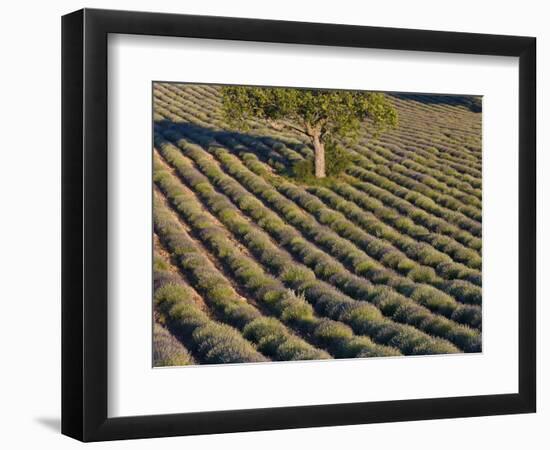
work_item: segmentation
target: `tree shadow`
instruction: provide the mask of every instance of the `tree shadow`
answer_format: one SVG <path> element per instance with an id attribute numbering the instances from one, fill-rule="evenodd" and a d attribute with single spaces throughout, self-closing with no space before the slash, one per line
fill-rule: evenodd
<path id="1" fill-rule="evenodd" d="M 203 126 L 188 122 L 173 122 L 167 119 L 154 122 L 154 145 L 160 145 L 165 142 L 173 144 L 181 137 L 204 148 L 211 148 L 220 147 L 238 156 L 244 153 L 254 154 L 260 161 L 268 163 L 279 173 L 285 175 L 289 174 L 294 163 L 306 157 L 311 150 L 304 144 L 270 136 L 253 133 L 240 132 L 231 130 L 226 130 Z M 281 147 L 288 147 L 293 152 L 281 152 Z M 296 155 L 292 157 L 294 151 Z"/>

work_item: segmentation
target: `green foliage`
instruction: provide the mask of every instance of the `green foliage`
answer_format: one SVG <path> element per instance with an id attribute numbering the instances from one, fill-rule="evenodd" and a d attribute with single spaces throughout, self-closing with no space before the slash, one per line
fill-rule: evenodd
<path id="1" fill-rule="evenodd" d="M 298 180 L 306 182 L 310 180 L 314 177 L 314 162 L 312 158 L 309 158 L 298 161 L 292 167 L 292 176 Z"/>
<path id="2" fill-rule="evenodd" d="M 349 136 L 357 133 L 362 122 L 368 117 L 379 130 L 395 126 L 397 122 L 397 113 L 383 94 L 359 91 L 319 90 L 288 88 L 271 88 L 236 86 L 226 86 L 221 88 L 223 111 L 228 121 L 242 128 L 248 126 L 246 120 L 252 118 L 264 119 L 269 122 L 280 121 L 275 126 L 297 128 L 307 134 L 307 126 L 314 127 L 319 126 L 322 135 Z"/>
<path id="3" fill-rule="evenodd" d="M 337 176 L 346 170 L 352 163 L 352 158 L 349 152 L 347 152 L 333 140 L 328 140 L 325 145 L 325 160 L 327 176 Z"/>
<path id="4" fill-rule="evenodd" d="M 340 173 L 349 163 L 349 158 L 342 149 L 337 146 L 333 140 L 340 138 L 356 139 L 360 130 L 366 119 L 370 119 L 376 134 L 397 125 L 397 113 L 384 94 L 358 91 L 319 90 L 288 88 L 268 88 L 237 86 L 221 87 L 223 113 L 228 123 L 238 128 L 246 130 L 250 127 L 250 119 L 261 119 L 277 130 L 289 129 L 307 136 L 317 151 L 325 145 L 326 174 L 330 176 Z M 307 179 L 310 162 L 297 162 L 293 169 L 299 179 Z M 329 163 L 329 152 L 332 156 Z"/>

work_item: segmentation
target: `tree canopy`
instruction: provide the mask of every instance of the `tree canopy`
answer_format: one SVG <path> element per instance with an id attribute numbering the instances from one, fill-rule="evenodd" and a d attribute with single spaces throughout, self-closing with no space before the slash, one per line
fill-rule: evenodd
<path id="1" fill-rule="evenodd" d="M 239 128 L 248 129 L 250 125 L 249 119 L 254 118 L 263 120 L 274 129 L 279 130 L 287 129 L 296 131 L 308 137 L 315 150 L 315 176 L 325 177 L 324 149 L 325 143 L 329 140 L 340 138 L 355 138 L 365 120 L 370 117 L 372 125 L 378 133 L 397 125 L 397 113 L 384 94 L 360 91 L 321 90 L 290 88 L 273 88 L 234 86 L 222 87 L 222 98 L 223 110 L 228 121 Z"/>

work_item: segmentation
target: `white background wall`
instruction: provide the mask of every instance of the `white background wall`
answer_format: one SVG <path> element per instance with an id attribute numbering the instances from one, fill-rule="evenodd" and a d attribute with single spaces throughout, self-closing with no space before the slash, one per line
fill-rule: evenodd
<path id="1" fill-rule="evenodd" d="M 59 434 L 60 392 L 60 15 L 82 7 L 150 10 L 171 12 L 357 24 L 536 36 L 538 40 L 538 66 L 539 230 L 550 225 L 547 210 L 543 210 L 543 198 L 547 198 L 549 185 L 542 180 L 543 168 L 549 169 L 550 158 L 541 151 L 550 134 L 544 123 L 543 105 L 549 105 L 550 38 L 545 1 L 463 1 L 457 2 L 396 0 L 384 2 L 278 0 L 269 2 L 237 0 L 203 0 L 199 2 L 126 0 L 100 1 L 90 0 L 86 2 L 5 2 L 0 18 L 1 48 L 0 92 L 1 138 L 0 194 L 3 214 L 0 223 L 0 297 L 2 304 L 0 319 L 1 370 L 0 375 L 0 442 L 4 448 L 73 448 L 82 445 Z M 253 448 L 297 448 L 305 445 L 325 449 L 347 446 L 379 448 L 436 449 L 520 448 L 541 449 L 549 447 L 550 391 L 544 381 L 550 374 L 548 349 L 550 330 L 544 327 L 550 309 L 543 301 L 549 287 L 547 275 L 549 239 L 539 232 L 539 406 L 537 415 L 511 416 L 342 427 L 134 441 L 96 444 L 93 448 L 175 448 L 185 446 L 232 449 Z"/>

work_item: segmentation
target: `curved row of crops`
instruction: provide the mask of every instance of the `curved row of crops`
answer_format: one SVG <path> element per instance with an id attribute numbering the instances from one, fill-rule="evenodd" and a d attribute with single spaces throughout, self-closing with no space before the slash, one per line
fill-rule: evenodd
<path id="1" fill-rule="evenodd" d="M 474 249 L 470 249 L 450 238 L 432 233 L 429 237 L 430 241 L 429 243 L 436 248 L 431 252 L 437 255 L 433 258 L 432 265 L 436 265 L 445 262 L 452 262 L 449 260 L 445 261 L 445 256 L 440 254 L 438 250 L 443 250 L 458 261 L 465 263 L 475 269 L 481 269 L 481 257 Z M 448 233 L 456 232 L 453 228 L 442 226 L 441 221 L 433 220 L 424 220 L 433 227 L 439 227 L 444 231 Z M 229 138 L 220 134 L 218 140 L 224 139 L 224 143 L 233 141 L 231 146 L 233 150 L 241 152 L 243 147 L 242 145 L 235 145 L 235 139 L 231 137 Z M 467 236 L 462 239 L 467 242 L 474 248 L 479 248 L 481 242 L 476 242 L 476 238 L 471 236 Z M 397 223 L 407 227 L 407 222 L 411 223 L 411 219 L 405 218 L 401 216 Z M 479 272 L 475 271 L 470 271 L 469 275 L 470 277 L 469 281 L 477 280 Z M 252 147 L 254 152 L 259 150 L 253 148 L 259 146 L 254 142 L 248 142 L 248 148 Z M 421 213 L 415 215 L 413 211 L 413 217 L 419 216 L 417 220 L 422 221 L 426 215 Z M 459 266 L 451 268 L 461 273 L 464 268 Z M 412 230 L 417 233 L 416 239 L 419 234 L 425 234 L 423 229 L 419 230 Z M 335 183 L 335 187 L 340 186 Z"/>
<path id="2" fill-rule="evenodd" d="M 474 253 L 470 252 L 459 245 L 455 245 L 455 243 L 451 242 L 447 239 L 443 239 L 439 238 L 441 239 L 435 240 L 436 244 L 445 248 L 445 250 L 451 252 L 451 255 L 455 255 L 458 259 L 468 260 L 474 267 L 479 268 L 480 266 L 480 257 L 475 255 Z M 474 272 L 470 272 L 470 277 L 476 282 L 475 280 L 479 280 L 480 277 Z M 479 242 L 473 242 L 471 245 L 479 247 Z M 442 262 L 441 260 L 438 262 Z"/>
<path id="3" fill-rule="evenodd" d="M 189 287 L 173 273 L 156 267 L 154 273 L 156 283 L 154 297 L 155 311 L 172 333 L 185 343 L 199 361 L 203 363 L 258 362 L 267 360 L 247 341 L 234 328 L 214 320 L 206 313 L 192 300 L 193 294 Z M 167 214 L 161 210 L 156 218 L 157 223 L 165 221 L 161 226 L 166 228 L 168 234 L 170 225 L 169 218 L 163 219 Z M 154 346 L 154 353 L 160 353 L 161 362 L 172 363 L 175 355 L 171 354 L 168 361 L 161 348 Z"/>
<path id="4" fill-rule="evenodd" d="M 477 269 L 481 269 L 481 258 L 466 250 L 454 251 L 452 244 L 445 247 L 446 253 L 440 252 L 430 245 L 422 245 L 412 239 L 407 239 L 407 235 L 398 233 L 390 227 L 383 225 L 378 219 L 366 216 L 361 209 L 325 188 L 313 186 L 305 189 L 277 178 L 271 178 L 273 185 L 285 196 L 310 213 L 321 223 L 328 226 L 341 236 L 352 242 L 391 269 L 408 276 L 415 281 L 431 284 L 444 291 L 452 290 L 454 281 L 444 282 L 435 272 L 447 279 L 449 270 L 454 272 L 453 278 L 460 278 L 479 285 L 479 273 Z M 265 168 L 255 159 L 255 155 L 245 155 L 243 159 L 246 167 L 258 175 L 265 174 Z M 453 257 L 468 264 L 472 269 L 454 261 Z M 333 183 L 336 188 L 340 183 Z M 472 285 L 474 291 L 479 289 Z M 353 221 L 346 218 L 353 217 Z"/>
<path id="5" fill-rule="evenodd" d="M 441 233 L 446 233 L 468 246 L 473 240 L 472 248 L 479 251 L 481 247 L 480 240 L 475 237 L 480 235 L 481 228 L 477 222 L 472 225 L 472 221 L 460 214 L 437 206 L 433 201 L 425 196 L 412 190 L 407 200 L 413 202 L 418 213 L 412 215 L 413 220 L 417 215 L 428 223 L 434 222 L 433 226 L 441 228 Z M 213 124 L 220 124 L 219 113 L 215 116 L 214 112 L 206 113 L 202 111 L 209 102 L 202 100 L 200 114 L 194 111 L 197 106 L 188 100 L 181 100 L 180 94 L 171 96 L 160 93 L 157 102 L 158 107 L 172 122 L 196 123 L 207 129 Z M 290 164 L 298 158 L 302 158 L 298 153 L 286 146 L 281 141 L 263 137 L 262 142 L 256 136 L 252 137 L 245 135 L 236 135 L 237 139 L 242 140 L 245 145 L 260 150 L 265 157 L 270 159 L 270 162 L 279 167 Z M 395 183 L 385 179 L 388 184 L 381 183 L 382 187 L 392 192 L 402 193 L 394 188 Z M 177 98 L 181 105 L 174 106 L 165 102 L 171 98 Z M 374 180 L 384 179 L 369 171 L 361 171 L 360 175 L 374 175 Z M 311 155 L 311 150 L 301 144 L 300 149 L 304 151 L 306 155 Z M 273 146 L 271 150 L 261 143 L 268 141 Z M 283 158 L 276 152 L 284 152 Z M 451 225 L 456 223 L 462 230 Z M 474 235 L 467 233 L 472 228 Z M 183 111 L 181 104 L 186 107 Z M 427 213 L 422 214 L 426 208 Z M 444 220 L 438 220 L 440 216 Z M 427 215 L 430 219 L 426 220 Z"/>
<path id="6" fill-rule="evenodd" d="M 404 117 L 404 126 L 374 140 L 367 131 L 355 144 L 346 145 L 356 162 L 340 179 L 320 185 L 301 185 L 283 176 L 285 168 L 310 156 L 312 151 L 300 136 L 271 130 L 254 120 L 247 134 L 229 130 L 221 113 L 219 87 L 154 83 L 154 226 L 161 251 L 155 253 L 155 317 L 153 355 L 155 365 L 176 365 L 477 352 L 481 350 L 481 154 L 478 150 L 476 117 L 458 102 L 441 105 L 398 97 L 392 100 Z"/>
<path id="7" fill-rule="evenodd" d="M 445 175 L 438 170 L 431 171 L 424 169 L 425 173 L 430 176 L 419 177 L 418 173 L 393 161 L 391 166 L 397 171 L 395 175 L 401 175 L 400 181 L 414 185 L 414 189 L 441 202 L 443 206 L 447 206 L 452 208 L 456 207 L 464 209 L 465 213 L 478 217 L 475 209 L 469 208 L 472 203 L 476 206 L 481 207 L 480 200 L 481 194 L 477 191 L 478 198 L 472 195 L 466 195 L 453 187 L 448 187 Z M 377 167 L 382 167 L 388 163 L 388 159 L 383 156 L 388 156 L 387 151 L 378 146 L 374 149 L 386 154 L 379 155 L 371 149 L 366 153 L 363 146 L 357 145 L 352 148 L 360 155 L 362 164 L 367 164 L 372 160 Z M 210 107 L 210 116 L 203 111 L 197 112 L 197 119 L 211 125 L 216 105 L 208 105 L 204 99 L 200 99 L 195 96 L 194 99 L 201 102 L 204 109 Z M 193 108 L 192 104 L 185 104 L 189 101 L 174 92 L 174 88 L 172 87 L 162 92 L 159 96 L 160 99 L 175 99 L 188 108 Z M 441 183 L 432 178 L 435 174 L 441 181 Z M 190 92 L 191 96 L 195 95 L 192 89 Z M 452 196 L 457 195 L 457 200 Z M 449 193 L 454 195 L 445 195 Z M 390 157 L 395 155 L 390 154 Z"/>
<path id="8" fill-rule="evenodd" d="M 234 167 L 227 159 L 222 170 L 207 156 L 202 148 L 196 145 L 186 143 L 181 139 L 177 142 L 182 153 L 191 158 L 208 178 L 225 193 L 229 196 L 261 226 L 272 233 L 273 239 L 280 244 L 287 246 L 290 252 L 314 270 L 317 276 L 332 282 L 347 293 L 360 300 L 367 298 L 372 302 L 380 304 L 385 312 L 407 321 L 412 309 L 416 307 L 413 324 L 422 319 L 418 326 L 441 336 L 452 336 L 451 340 L 462 343 L 465 348 L 470 350 L 479 346 L 479 334 L 462 326 L 455 325 L 441 317 L 432 317 L 424 308 L 420 308 L 415 302 L 426 305 L 444 314 L 468 321 L 476 322 L 480 320 L 479 310 L 474 306 L 455 304 L 451 299 L 437 294 L 427 286 L 422 289 L 418 288 L 409 299 L 388 288 L 387 284 L 381 282 L 393 275 L 380 272 L 378 278 L 372 277 L 382 285 L 381 289 L 361 277 L 354 276 L 340 264 L 309 241 L 290 225 L 295 223 L 299 226 L 302 219 L 307 219 L 295 209 L 288 209 L 291 203 L 282 198 L 281 218 L 257 200 L 275 192 L 270 187 L 262 184 L 258 177 L 254 181 L 261 184 L 254 189 L 251 184 L 246 184 L 253 189 L 252 195 L 227 175 L 247 175 L 236 159 Z M 186 164 L 180 152 L 168 143 L 158 142 L 162 153 L 167 159 L 196 191 L 202 194 L 203 190 L 207 189 L 208 179 L 200 176 L 189 163 Z M 324 235 L 323 229 L 314 226 L 310 229 L 312 238 Z M 286 262 L 281 266 L 288 267 L 290 263 Z M 358 259 L 358 266 L 364 261 Z M 231 160 L 231 155 L 224 155 Z"/>
<path id="9" fill-rule="evenodd" d="M 251 164 L 258 163 L 253 156 L 243 157 L 243 164 L 223 148 L 204 144 L 209 149 L 219 158 L 226 172 L 231 174 L 248 189 L 255 194 L 307 237 L 354 271 L 359 275 L 367 275 L 374 283 L 387 284 L 408 295 L 417 296 L 421 302 L 426 296 L 420 293 L 429 291 L 429 296 L 434 303 L 439 302 L 438 308 L 443 308 L 443 304 L 452 303 L 452 299 L 440 292 L 418 283 L 425 284 L 433 274 L 433 270 L 417 265 L 389 245 L 385 245 L 377 238 L 371 246 L 364 243 L 363 247 L 367 247 L 367 253 L 355 245 L 352 238 L 369 237 L 365 232 L 358 237 L 355 225 L 343 220 L 332 211 L 317 204 L 304 202 L 296 202 L 280 194 L 275 188 L 249 168 Z M 181 137 L 177 142 L 187 150 L 193 151 Z M 477 303 L 476 296 L 467 296 L 461 300 Z M 314 216 L 306 213 L 316 211 L 322 220 L 317 222 Z M 411 280 L 404 279 L 399 272 L 406 272 Z M 289 183 L 285 183 L 288 189 L 297 188 Z M 334 232 L 325 229 L 322 225 L 328 225 Z M 380 260 L 370 256 L 377 252 Z M 202 137 L 194 135 L 200 142 Z M 310 211 L 306 211 L 302 206 L 306 206 Z M 340 219 L 340 223 L 335 222 Z"/>
<path id="10" fill-rule="evenodd" d="M 155 173 L 155 182 L 166 195 L 176 210 L 198 236 L 201 242 L 208 246 L 209 251 L 225 265 L 230 276 L 239 282 L 261 306 L 267 315 L 275 316 L 283 323 L 316 345 L 326 349 L 335 357 L 381 356 L 396 355 L 396 351 L 374 343 L 367 336 L 355 336 L 350 327 L 332 320 L 317 316 L 311 306 L 304 298 L 285 286 L 282 282 L 265 271 L 258 262 L 248 255 L 228 236 L 228 232 L 217 225 L 215 221 L 207 213 L 202 211 L 199 203 L 191 193 L 187 193 L 178 181 L 167 170 L 157 169 Z M 249 314 L 243 319 L 240 314 L 235 325 L 248 324 Z M 297 356 L 277 359 L 297 359 L 311 359 Z M 284 349 L 290 348 L 297 349 L 298 345 L 284 345 Z M 323 351 L 318 353 L 311 358 L 322 355 Z M 220 281 L 212 281 L 217 287 Z M 159 211 L 163 207 L 157 204 Z M 247 329 L 243 331 L 247 336 Z"/>

